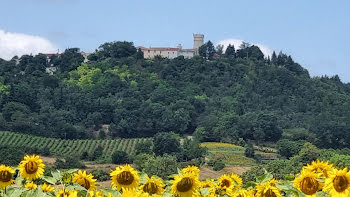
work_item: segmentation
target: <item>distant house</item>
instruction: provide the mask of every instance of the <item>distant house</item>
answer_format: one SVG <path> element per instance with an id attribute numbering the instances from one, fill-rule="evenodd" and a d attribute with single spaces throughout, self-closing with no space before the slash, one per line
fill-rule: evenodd
<path id="1" fill-rule="evenodd" d="M 151 59 L 158 55 L 165 58 L 172 59 L 177 58 L 175 57 L 183 56 L 186 58 L 191 58 L 198 54 L 199 47 L 203 45 L 204 41 L 204 35 L 200 34 L 194 34 L 194 47 L 191 49 L 183 49 L 181 44 L 179 44 L 176 48 L 168 47 L 152 47 L 146 48 L 148 47 L 140 46 L 136 47 L 137 49 L 141 49 L 141 50 L 144 54 L 144 58 L 147 59 Z"/>

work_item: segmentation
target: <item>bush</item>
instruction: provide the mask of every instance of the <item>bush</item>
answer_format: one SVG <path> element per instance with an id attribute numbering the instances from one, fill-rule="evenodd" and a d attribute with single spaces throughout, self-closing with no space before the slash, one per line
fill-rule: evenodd
<path id="1" fill-rule="evenodd" d="M 103 153 L 103 147 L 101 147 L 100 145 L 98 146 L 97 147 L 90 156 L 89 159 L 90 161 L 94 161 L 101 157 Z"/>
<path id="2" fill-rule="evenodd" d="M 110 179 L 110 177 L 109 173 L 102 170 L 94 170 L 91 172 L 94 177 L 95 178 L 99 181 L 106 181 Z"/>
<path id="3" fill-rule="evenodd" d="M 140 170 L 141 172 L 145 167 L 145 165 L 149 159 L 154 159 L 154 157 L 153 156 L 148 154 L 142 153 L 143 154 L 139 154 L 134 157 L 134 161 L 133 162 L 135 165 L 136 169 Z"/>
<path id="4" fill-rule="evenodd" d="M 83 160 L 87 160 L 89 157 L 89 155 L 87 151 L 84 151 L 81 155 L 80 159 Z"/>
<path id="5" fill-rule="evenodd" d="M 217 171 L 222 170 L 225 166 L 224 162 L 220 160 L 218 161 L 217 161 L 214 163 L 213 170 Z"/>
<path id="6" fill-rule="evenodd" d="M 123 151 L 117 151 L 113 153 L 112 156 L 112 163 L 115 164 L 125 164 L 130 162 L 129 157 L 127 153 Z"/>
<path id="7" fill-rule="evenodd" d="M 153 152 L 157 155 L 169 154 L 176 153 L 180 152 L 180 140 L 178 135 L 172 132 L 166 133 L 167 132 L 163 132 L 156 134 L 153 139 L 153 144 L 154 144 L 153 148 Z"/>
<path id="8" fill-rule="evenodd" d="M 87 167 L 75 156 L 70 156 L 68 157 L 63 158 L 65 159 L 59 159 L 58 157 L 55 163 L 55 168 L 58 169 L 67 169 L 76 168 L 83 169 Z"/>
<path id="9" fill-rule="evenodd" d="M 254 158 L 255 154 L 255 151 L 253 145 L 250 143 L 249 142 L 246 146 L 245 151 L 245 156 L 250 158 Z"/>
<path id="10" fill-rule="evenodd" d="M 167 179 L 169 175 L 174 174 L 177 172 L 177 168 L 178 166 L 177 161 L 175 156 L 165 154 L 164 156 L 157 156 L 156 158 L 148 159 L 145 164 L 144 169 L 145 173 L 147 173 L 149 177 L 150 176 L 156 175 L 164 179 Z"/>
<path id="11" fill-rule="evenodd" d="M 148 140 L 145 141 L 141 142 L 136 144 L 135 149 L 135 153 L 136 155 L 144 153 L 145 154 L 151 154 L 154 152 L 152 151 L 153 145 L 152 141 Z"/>
<path id="12" fill-rule="evenodd" d="M 18 164 L 24 157 L 24 155 L 29 154 L 39 154 L 45 156 L 49 156 L 50 154 L 50 152 L 48 148 L 40 149 L 27 147 L 21 146 L 0 146 L 0 162 L 1 164 L 10 165 L 18 165 Z"/>
<path id="13" fill-rule="evenodd" d="M 256 181 L 256 177 L 261 176 L 264 174 L 264 170 L 263 167 L 259 166 L 255 166 L 257 167 L 254 167 L 247 171 L 242 174 L 243 183 L 245 184 L 250 181 Z"/>

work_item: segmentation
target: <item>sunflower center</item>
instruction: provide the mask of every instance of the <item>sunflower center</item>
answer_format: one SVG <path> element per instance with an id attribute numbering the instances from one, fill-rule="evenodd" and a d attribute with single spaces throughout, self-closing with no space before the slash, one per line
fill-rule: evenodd
<path id="1" fill-rule="evenodd" d="M 149 183 L 146 183 L 144 187 L 143 186 L 143 191 L 150 194 L 156 194 L 158 190 L 158 186 L 154 183 L 153 182 Z"/>
<path id="2" fill-rule="evenodd" d="M 276 197 L 276 194 L 270 189 L 268 189 L 264 195 L 264 197 Z"/>
<path id="3" fill-rule="evenodd" d="M 124 185 L 128 185 L 132 184 L 134 180 L 134 176 L 129 172 L 128 171 L 125 171 L 121 172 L 121 173 L 117 175 L 117 182 L 120 184 Z"/>
<path id="4" fill-rule="evenodd" d="M 193 186 L 193 182 L 191 178 L 187 177 L 183 178 L 182 178 L 180 182 L 177 185 L 177 190 L 181 192 L 186 192 L 190 190 L 191 190 L 192 186 Z"/>
<path id="5" fill-rule="evenodd" d="M 304 193 L 308 195 L 310 195 L 314 194 L 318 191 L 319 185 L 319 183 L 314 178 L 306 177 L 302 180 L 302 181 L 300 185 L 300 190 Z"/>
<path id="6" fill-rule="evenodd" d="M 8 171 L 1 171 L 0 174 L 0 181 L 3 182 L 9 182 L 12 178 L 12 174 Z"/>
<path id="7" fill-rule="evenodd" d="M 25 170 L 27 173 L 28 174 L 33 174 L 37 172 L 38 168 L 38 167 L 37 163 L 33 161 L 29 161 L 29 162 L 25 164 Z"/>
<path id="8" fill-rule="evenodd" d="M 349 184 L 346 177 L 344 176 L 336 176 L 333 181 L 333 183 L 334 187 L 337 192 L 342 192 L 347 188 Z"/>
<path id="9" fill-rule="evenodd" d="M 88 190 L 90 187 L 91 186 L 89 180 L 88 181 L 85 177 L 83 180 L 82 186 L 86 189 Z"/>
<path id="10" fill-rule="evenodd" d="M 221 186 L 222 187 L 226 187 L 226 188 L 230 187 L 231 183 L 229 180 L 225 179 L 223 181 L 222 179 Z"/>

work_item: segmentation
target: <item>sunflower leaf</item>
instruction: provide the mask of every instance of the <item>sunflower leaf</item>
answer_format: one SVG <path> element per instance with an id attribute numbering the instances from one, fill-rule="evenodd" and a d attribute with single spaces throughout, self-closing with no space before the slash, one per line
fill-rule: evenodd
<path id="1" fill-rule="evenodd" d="M 43 176 L 42 179 L 47 182 L 53 185 L 55 185 L 56 184 L 58 180 L 56 178 L 47 176 Z"/>

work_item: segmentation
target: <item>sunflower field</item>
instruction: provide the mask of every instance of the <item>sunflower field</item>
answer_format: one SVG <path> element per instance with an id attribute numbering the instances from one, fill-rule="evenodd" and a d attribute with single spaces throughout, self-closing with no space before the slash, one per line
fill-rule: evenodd
<path id="1" fill-rule="evenodd" d="M 178 173 L 170 176 L 168 181 L 155 176 L 149 177 L 145 173 L 139 172 L 129 165 L 118 166 L 110 171 L 110 176 L 112 188 L 98 189 L 97 181 L 92 174 L 80 170 L 56 171 L 51 172 L 51 176 L 44 176 L 45 166 L 41 158 L 37 155 L 26 155 L 16 168 L 8 166 L 0 165 L 0 197 L 39 197 L 43 196 L 72 197 L 149 197 L 192 197 L 225 197 L 271 197 L 294 196 L 298 197 L 309 196 L 313 196 L 350 197 L 350 173 L 347 168 L 341 169 L 336 169 L 332 164 L 322 161 L 314 161 L 310 164 L 304 166 L 300 173 L 288 181 L 281 181 L 274 179 L 272 175 L 267 172 L 262 176 L 256 177 L 256 181 L 243 184 L 242 178 L 235 174 L 226 174 L 216 179 L 199 180 L 199 168 L 194 166 L 189 166 L 180 170 L 178 168 Z"/>

